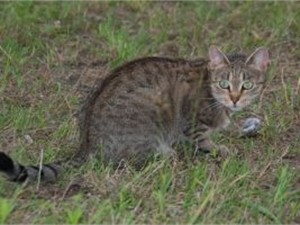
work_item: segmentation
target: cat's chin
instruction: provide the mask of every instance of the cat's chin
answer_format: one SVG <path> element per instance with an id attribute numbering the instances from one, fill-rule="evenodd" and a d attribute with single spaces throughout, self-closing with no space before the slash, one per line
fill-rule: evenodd
<path id="1" fill-rule="evenodd" d="M 234 112 L 240 111 L 244 108 L 243 107 L 235 105 L 230 105 L 232 106 L 227 106 L 227 108 Z"/>
<path id="2" fill-rule="evenodd" d="M 238 107 L 230 107 L 230 110 L 234 112 L 237 112 L 242 110 L 242 108 Z"/>

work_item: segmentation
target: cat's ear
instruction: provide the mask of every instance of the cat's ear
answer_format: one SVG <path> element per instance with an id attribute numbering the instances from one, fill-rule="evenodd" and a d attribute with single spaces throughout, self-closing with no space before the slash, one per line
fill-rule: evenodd
<path id="1" fill-rule="evenodd" d="M 224 53 L 216 47 L 215 46 L 211 46 L 209 49 L 209 57 L 210 61 L 209 65 L 211 69 L 216 69 L 216 68 L 224 66 L 230 64 L 229 60 L 228 59 Z"/>
<path id="2" fill-rule="evenodd" d="M 267 49 L 263 47 L 261 47 L 257 49 L 247 58 L 246 63 L 247 65 L 252 66 L 258 70 L 262 72 L 265 72 L 267 68 L 269 61 L 269 54 Z"/>

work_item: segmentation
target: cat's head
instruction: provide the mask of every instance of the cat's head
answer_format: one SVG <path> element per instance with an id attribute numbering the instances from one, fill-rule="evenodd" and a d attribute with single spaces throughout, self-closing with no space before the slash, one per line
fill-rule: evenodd
<path id="1" fill-rule="evenodd" d="M 227 56 L 216 47 L 212 46 L 209 50 L 209 58 L 210 60 L 209 65 L 211 85 L 212 94 L 217 101 L 234 112 L 240 110 L 251 103 L 257 96 L 259 96 L 262 90 L 265 78 L 265 71 L 266 71 L 269 59 L 268 50 L 262 47 L 255 50 L 251 55 L 247 57 L 241 54 L 229 55 Z"/>

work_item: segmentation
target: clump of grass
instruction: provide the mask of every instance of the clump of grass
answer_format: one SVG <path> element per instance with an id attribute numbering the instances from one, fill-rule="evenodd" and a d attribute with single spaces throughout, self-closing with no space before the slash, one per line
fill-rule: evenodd
<path id="1" fill-rule="evenodd" d="M 140 55 L 142 48 L 149 38 L 145 32 L 140 32 L 133 36 L 129 34 L 128 30 L 121 27 L 117 27 L 117 25 L 113 18 L 113 15 L 109 15 L 105 22 L 99 24 L 99 37 L 103 38 L 108 47 L 109 51 L 114 55 L 111 56 L 112 60 L 110 63 L 111 67 L 115 67 L 119 65 L 126 60 L 132 59 Z"/>
<path id="2" fill-rule="evenodd" d="M 3 224 L 7 223 L 7 220 L 9 216 L 10 216 L 12 212 L 15 207 L 15 203 L 14 202 L 7 199 L 1 198 L 0 199 L 0 223 Z"/>
<path id="3" fill-rule="evenodd" d="M 79 205 L 77 205 L 77 204 L 70 209 L 67 209 L 66 212 L 66 221 L 64 221 L 68 224 L 80 224 L 81 222 L 81 220 L 84 214 L 84 210 L 81 201 L 82 203 L 82 198 L 76 196 L 75 202 L 78 202 Z"/>

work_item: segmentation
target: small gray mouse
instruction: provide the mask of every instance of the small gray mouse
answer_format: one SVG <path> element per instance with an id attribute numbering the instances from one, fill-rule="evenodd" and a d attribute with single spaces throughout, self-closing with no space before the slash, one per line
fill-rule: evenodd
<path id="1" fill-rule="evenodd" d="M 258 118 L 254 117 L 250 117 L 245 120 L 245 121 L 242 128 L 242 136 L 245 137 L 249 137 L 257 135 L 259 131 L 260 130 L 262 125 L 262 121 Z"/>

